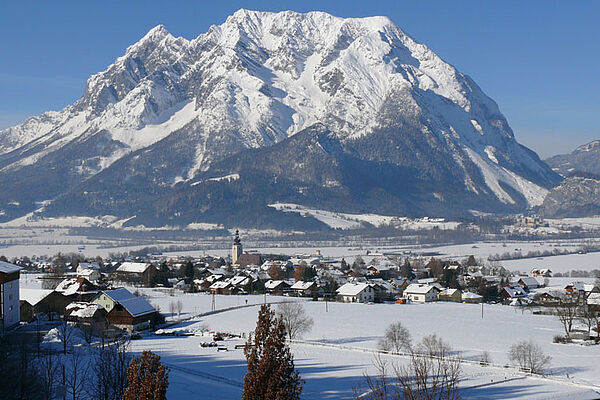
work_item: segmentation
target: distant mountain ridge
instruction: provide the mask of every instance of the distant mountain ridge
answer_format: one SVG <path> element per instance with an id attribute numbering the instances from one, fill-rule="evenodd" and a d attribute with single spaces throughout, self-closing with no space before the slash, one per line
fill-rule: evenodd
<path id="1" fill-rule="evenodd" d="M 558 155 L 551 157 L 544 161 L 557 172 L 564 176 L 579 172 L 590 173 L 597 175 L 600 175 L 600 140 L 596 140 L 580 146 L 570 153 Z"/>
<path id="2" fill-rule="evenodd" d="M 182 224 L 203 221 L 252 226 L 300 226 L 319 229 L 319 223 L 285 215 L 267 206 L 269 202 L 290 202 L 337 211 L 390 213 L 394 215 L 459 216 L 474 210 L 489 212 L 514 212 L 543 203 L 546 192 L 561 179 L 534 152 L 517 143 L 508 124 L 495 103 L 469 78 L 408 36 L 386 17 L 340 18 L 321 12 L 302 14 L 289 11 L 276 13 L 239 10 L 224 22 L 192 40 L 174 37 L 162 26 L 156 26 L 105 70 L 89 78 L 82 98 L 64 110 L 28 119 L 24 124 L 0 132 L 0 206 L 5 220 L 21 216 L 45 204 L 42 215 L 111 215 L 129 219 L 131 224 Z"/>

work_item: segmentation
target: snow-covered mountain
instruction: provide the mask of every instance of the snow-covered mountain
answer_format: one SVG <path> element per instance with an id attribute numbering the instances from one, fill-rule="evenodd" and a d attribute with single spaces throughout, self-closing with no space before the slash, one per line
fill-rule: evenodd
<path id="1" fill-rule="evenodd" d="M 303 14 L 290 11 L 275 13 L 239 10 L 222 24 L 191 40 L 172 36 L 162 25 L 154 28 L 106 69 L 88 79 L 82 99 L 64 109 L 28 119 L 25 123 L 0 132 L 0 204 L 6 220 L 34 210 L 40 202 L 50 200 L 49 213 L 114 214 L 124 218 L 143 215 L 165 222 L 187 210 L 173 210 L 174 204 L 167 199 L 174 193 L 200 199 L 198 176 L 211 176 L 211 168 L 239 175 L 235 158 L 251 149 L 267 148 L 288 141 L 301 130 L 326 131 L 345 156 L 330 158 L 332 163 L 351 159 L 390 165 L 404 176 L 420 181 L 419 203 L 428 207 L 410 207 L 418 200 L 405 198 L 400 214 L 459 214 L 471 209 L 486 211 L 514 211 L 541 204 L 548 190 L 560 178 L 531 151 L 518 143 L 497 105 L 470 79 L 399 29 L 389 18 L 379 17 L 342 19 L 319 11 Z M 352 192 L 353 179 L 321 181 L 317 178 L 310 183 L 323 188 L 341 186 Z M 295 169 L 310 170 L 301 157 L 278 173 L 284 179 Z M 206 204 L 194 203 L 203 213 L 190 213 L 188 223 L 210 214 Z M 313 150 L 285 145 L 281 149 L 301 155 Z M 383 176 L 372 175 L 370 185 L 381 188 Z M 368 207 L 357 200 L 343 206 L 350 209 Z M 319 199 L 308 197 L 299 200 L 318 206 Z M 383 185 L 411 186 L 407 180 Z M 333 202 L 322 199 L 329 209 L 337 207 Z M 296 141 L 302 145 L 322 143 L 318 141 Z M 237 184 L 225 178 L 220 185 Z M 274 202 L 287 200 L 268 198 Z"/>
<path id="2" fill-rule="evenodd" d="M 590 173 L 600 176 L 600 140 L 596 140 L 577 147 L 575 150 L 568 154 L 557 155 L 549 158 L 546 161 L 554 170 L 564 176 L 576 173 Z"/>

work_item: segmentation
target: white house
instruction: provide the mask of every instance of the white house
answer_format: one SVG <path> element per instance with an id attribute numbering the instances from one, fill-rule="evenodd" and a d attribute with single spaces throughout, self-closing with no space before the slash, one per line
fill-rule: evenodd
<path id="1" fill-rule="evenodd" d="M 100 265 L 96 262 L 80 262 L 77 267 L 77 271 L 76 271 L 78 274 L 85 270 L 94 270 L 99 272 L 101 268 L 100 269 Z"/>
<path id="2" fill-rule="evenodd" d="M 1 261 L 0 262 L 0 335 L 6 330 L 20 323 L 20 307 L 19 284 L 19 276 L 21 268 L 13 264 Z"/>
<path id="3" fill-rule="evenodd" d="M 440 290 L 439 288 L 433 285 L 427 284 L 410 284 L 403 292 L 403 296 L 414 302 L 421 302 L 421 303 L 437 301 Z"/>
<path id="4" fill-rule="evenodd" d="M 101 274 L 99 270 L 88 268 L 86 269 L 80 270 L 78 268 L 77 276 L 86 278 L 88 281 L 92 282 L 97 281 L 101 278 Z"/>
<path id="5" fill-rule="evenodd" d="M 370 302 L 374 301 L 375 297 L 375 292 L 374 288 L 370 285 L 365 283 L 347 283 L 342 286 L 338 288 L 336 292 L 341 301 L 346 302 Z"/>
<path id="6" fill-rule="evenodd" d="M 311 296 L 317 293 L 318 287 L 316 283 L 312 281 L 299 281 L 293 284 L 290 289 L 295 292 L 299 296 Z"/>

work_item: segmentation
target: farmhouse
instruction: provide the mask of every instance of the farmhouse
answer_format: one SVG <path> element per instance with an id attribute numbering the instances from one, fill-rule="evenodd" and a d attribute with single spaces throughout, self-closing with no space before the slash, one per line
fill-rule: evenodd
<path id="1" fill-rule="evenodd" d="M 439 293 L 438 297 L 440 301 L 445 301 L 460 302 L 463 300 L 462 295 L 462 293 L 460 289 L 447 288 L 448 289 L 444 289 Z"/>
<path id="2" fill-rule="evenodd" d="M 100 271 L 95 269 L 88 268 L 86 269 L 78 270 L 77 275 L 79 277 L 83 277 L 87 279 L 89 281 L 96 281 L 100 280 L 101 276 L 101 275 Z"/>
<path id="3" fill-rule="evenodd" d="M 231 283 L 229 280 L 224 280 L 222 281 L 218 281 L 212 284 L 209 288 L 210 292 L 213 294 L 232 294 L 235 289 L 235 288 Z"/>
<path id="4" fill-rule="evenodd" d="M 266 289 L 268 293 L 275 295 L 281 295 L 290 288 L 290 285 L 286 282 L 282 280 L 270 280 L 266 282 L 265 283 L 265 289 Z"/>
<path id="5" fill-rule="evenodd" d="M 463 303 L 474 303 L 478 304 L 483 302 L 483 296 L 480 295 L 475 293 L 469 292 L 463 292 L 462 295 L 462 299 Z"/>
<path id="6" fill-rule="evenodd" d="M 107 327 L 107 312 L 100 304 L 84 302 L 72 302 L 66 306 L 65 313 L 65 318 L 67 321 L 76 323 L 81 327 L 85 327 L 87 330 L 95 332 L 103 332 Z"/>
<path id="7" fill-rule="evenodd" d="M 531 276 L 534 277 L 552 277 L 552 271 L 549 269 L 536 269 L 538 268 L 531 270 Z"/>
<path id="8" fill-rule="evenodd" d="M 36 289 L 20 289 L 20 320 L 23 322 L 30 322 L 34 320 L 37 315 L 47 315 L 50 320 L 53 320 L 54 313 L 60 315 L 64 314 L 65 308 L 72 300 L 60 293 L 52 290 Z"/>
<path id="9" fill-rule="evenodd" d="M 371 285 L 364 283 L 347 283 L 342 286 L 336 291 L 340 300 L 344 302 L 355 302 L 359 303 L 368 302 L 373 302 L 375 299 L 375 291 Z"/>
<path id="10" fill-rule="evenodd" d="M 97 287 L 85 278 L 83 277 L 76 278 L 68 278 L 63 280 L 59 284 L 55 289 L 55 291 L 60 293 L 65 296 L 71 299 L 71 301 L 77 300 L 78 301 L 87 301 L 93 297 L 97 294 Z"/>
<path id="11" fill-rule="evenodd" d="M 21 267 L 0 260 L 0 336 L 6 330 L 20 323 L 20 311 L 19 304 L 20 300 L 19 293 L 19 276 Z"/>
<path id="12" fill-rule="evenodd" d="M 532 289 L 536 289 L 541 287 L 543 285 L 534 277 L 521 277 L 517 282 L 523 289 L 527 291 L 531 291 Z"/>
<path id="13" fill-rule="evenodd" d="M 421 302 L 421 303 L 437 301 L 438 299 L 438 295 L 441 291 L 438 287 L 433 285 L 427 284 L 410 284 L 404 291 L 403 296 L 414 302 Z"/>
<path id="14" fill-rule="evenodd" d="M 316 283 L 312 281 L 298 281 L 289 288 L 298 296 L 310 297 L 316 295 L 318 291 L 318 287 Z"/>
<path id="15" fill-rule="evenodd" d="M 157 318 L 157 310 L 142 297 L 137 297 L 123 287 L 118 289 L 106 290 L 101 292 L 94 297 L 91 302 L 101 305 L 108 312 L 107 317 L 107 321 L 112 325 L 116 327 L 130 332 L 136 330 L 146 329 L 153 325 Z"/>
<path id="16" fill-rule="evenodd" d="M 156 268 L 150 263 L 128 262 L 124 262 L 117 268 L 116 272 L 118 277 L 123 280 L 129 282 L 136 282 L 140 283 L 149 287 L 156 272 Z"/>

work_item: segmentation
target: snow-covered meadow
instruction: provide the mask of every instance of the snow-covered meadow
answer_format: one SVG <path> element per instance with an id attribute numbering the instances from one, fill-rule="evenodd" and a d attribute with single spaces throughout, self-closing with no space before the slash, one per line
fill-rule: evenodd
<path id="1" fill-rule="evenodd" d="M 291 345 L 299 370 L 306 382 L 304 399 L 352 399 L 354 386 L 362 382 L 364 372 L 375 373 L 372 363 L 377 344 L 388 324 L 400 320 L 410 331 L 414 341 L 419 341 L 424 336 L 435 333 L 453 346 L 459 356 L 471 362 L 464 364 L 463 399 L 497 398 L 562 398 L 581 399 L 596 398 L 600 396 L 595 390 L 600 390 L 600 346 L 552 344 L 552 337 L 561 333 L 562 328 L 556 317 L 533 315 L 528 311 L 501 305 L 483 305 L 483 319 L 481 305 L 442 303 L 400 305 L 394 304 L 359 304 L 304 302 L 304 307 L 314 320 L 314 327 L 304 338 L 304 342 Z M 169 393 L 172 398 L 187 398 L 205 395 L 217 399 L 239 398 L 245 370 L 245 361 L 242 350 L 234 348 L 236 344 L 243 344 L 244 339 L 225 340 L 228 352 L 219 352 L 214 348 L 199 348 L 200 343 L 211 339 L 200 336 L 177 337 L 167 336 L 149 336 L 133 343 L 135 352 L 150 349 L 159 353 L 166 364 L 172 367 Z M 509 364 L 507 353 L 509 346 L 517 341 L 531 339 L 539 344 L 552 358 L 549 379 L 527 377 L 513 368 L 503 368 Z M 235 309 L 186 321 L 178 326 L 191 330 L 199 328 L 244 335 L 253 329 L 256 322 L 258 306 Z M 205 303 L 211 296 L 186 295 L 181 297 L 187 310 Z M 224 307 L 244 303 L 245 296 L 216 296 L 216 302 Z M 482 367 L 477 364 L 484 351 L 488 351 L 496 367 Z M 390 362 L 406 362 L 402 356 L 386 356 Z M 249 300 L 259 303 L 264 297 Z M 267 297 L 268 302 L 281 300 Z M 197 304 L 192 298 L 198 297 Z"/>

